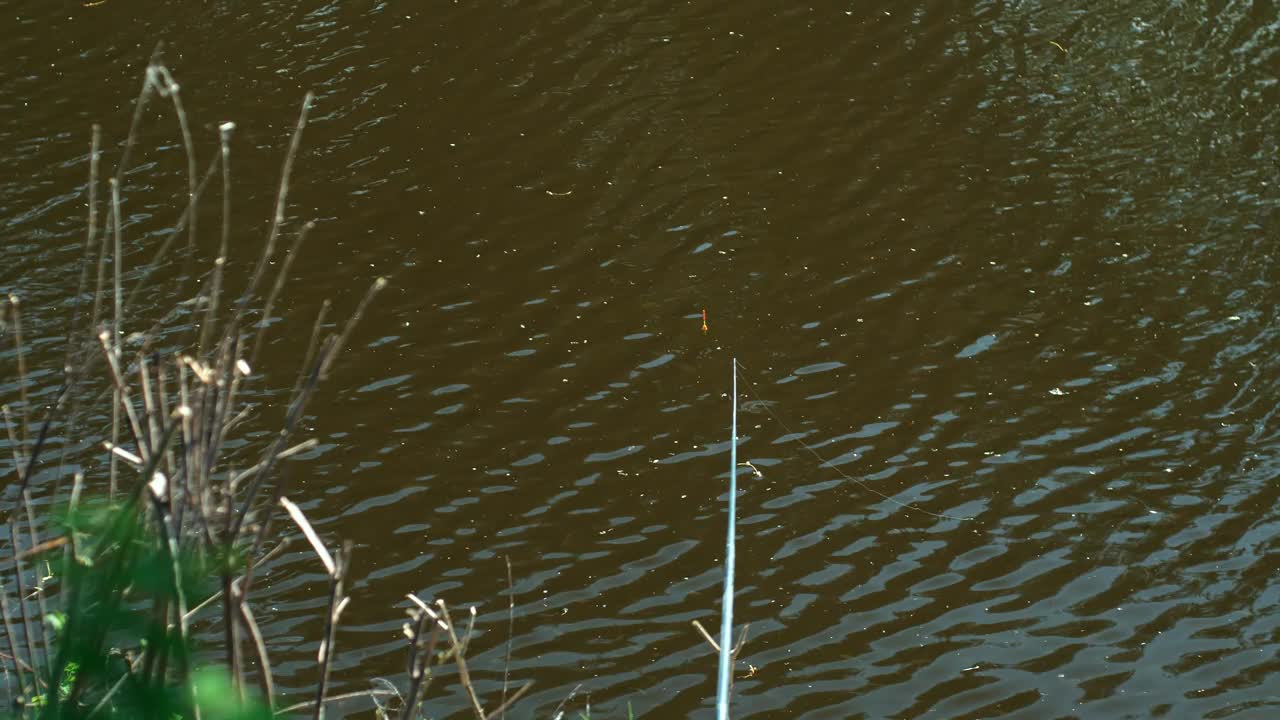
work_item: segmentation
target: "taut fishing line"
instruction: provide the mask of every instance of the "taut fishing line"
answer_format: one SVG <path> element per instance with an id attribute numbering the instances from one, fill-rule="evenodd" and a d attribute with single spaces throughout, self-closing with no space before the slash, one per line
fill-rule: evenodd
<path id="1" fill-rule="evenodd" d="M 960 517 L 931 511 L 914 504 L 902 502 L 881 492 L 863 481 L 849 475 L 824 457 L 816 450 L 802 439 L 802 435 L 796 432 L 771 409 L 770 402 L 763 399 L 757 390 L 754 382 L 739 370 L 746 370 L 745 366 L 735 360 L 735 375 L 741 376 L 751 394 L 768 415 L 789 434 L 794 436 L 797 442 L 825 466 L 833 470 L 841 477 L 855 484 L 870 493 L 896 506 L 937 518 L 958 521 L 972 521 L 973 517 Z"/>

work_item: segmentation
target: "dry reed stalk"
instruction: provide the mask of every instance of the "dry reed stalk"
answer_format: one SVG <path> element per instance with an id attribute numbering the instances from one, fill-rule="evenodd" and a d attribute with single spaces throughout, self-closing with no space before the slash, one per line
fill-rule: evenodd
<path id="1" fill-rule="evenodd" d="M 149 444 L 142 430 L 142 426 L 128 391 L 128 386 L 119 364 L 119 350 L 105 330 L 99 336 L 115 387 L 113 398 L 116 404 L 125 412 L 134 443 L 139 450 L 139 456 L 145 461 L 149 456 Z M 113 433 L 112 445 L 119 446 L 118 437 Z"/>
<path id="2" fill-rule="evenodd" d="M 237 602 L 241 619 L 252 640 L 258 665 L 259 687 L 268 709 L 274 712 L 276 703 L 275 698 L 275 690 L 268 650 L 264 638 L 248 604 L 241 597 Z"/>
<path id="3" fill-rule="evenodd" d="M 140 91 L 120 161 L 110 178 L 105 227 L 98 229 L 100 130 L 95 125 L 90 152 L 87 231 L 74 314 L 69 327 L 63 386 L 33 443 L 18 299 L 12 297 L 9 312 L 18 349 L 22 419 L 9 419 L 21 507 L 25 509 L 29 547 L 22 549 L 21 515 L 9 519 L 25 648 L 21 650 L 6 594 L 1 592 L 7 633 L 20 692 L 28 692 L 28 662 L 50 645 L 31 631 L 23 557 L 62 546 L 65 578 L 80 564 L 103 573 L 108 587 L 124 587 L 130 561 L 124 552 L 112 552 L 146 538 L 172 573 L 172 585 L 147 608 L 160 634 L 174 633 L 177 643 L 153 642 L 139 652 L 127 647 L 129 672 L 115 686 L 87 692 L 83 675 L 77 677 L 65 699 L 51 695 L 49 711 L 56 714 L 59 703 L 95 702 L 91 715 L 102 712 L 126 678 L 159 688 L 175 682 L 194 693 L 187 643 L 198 611 L 220 600 L 228 653 L 227 665 L 237 687 L 243 688 L 242 638 L 250 639 L 260 688 L 271 708 L 277 703 L 268 648 L 249 602 L 256 568 L 276 557 L 283 544 L 264 552 L 277 503 L 292 517 L 325 567 L 330 580 L 328 611 L 317 657 L 321 677 L 310 705 L 319 719 L 330 700 L 378 693 L 327 694 L 341 615 L 349 603 L 350 542 L 332 556 L 299 508 L 286 498 L 287 473 L 277 472 L 282 461 L 315 445 L 314 439 L 292 440 L 321 381 L 328 378 L 385 279 L 374 280 L 348 319 L 327 331 L 331 303 L 323 301 L 275 437 L 238 469 L 227 462 L 228 441 L 252 408 L 242 399 L 289 273 L 314 223 L 302 223 L 273 277 L 268 277 L 285 224 L 290 184 L 313 97 L 305 96 L 283 163 L 270 230 L 247 285 L 232 303 L 224 302 L 231 222 L 230 123 L 220 126 L 220 152 L 198 178 L 194 142 L 178 86 L 156 50 Z M 97 401 L 109 398 L 112 416 L 108 497 L 124 499 L 107 532 L 120 534 L 114 543 L 79 543 L 74 532 L 41 544 L 28 485 L 51 427 L 69 399 L 61 457 L 75 441 L 79 401 L 75 390 L 101 360 L 107 384 Z M 187 204 L 130 293 L 125 297 L 124 181 L 151 94 L 168 99 L 177 118 L 187 162 Z M 186 230 L 189 259 L 198 244 L 198 201 L 215 172 L 222 174 L 222 228 L 210 283 L 197 295 L 199 328 L 192 355 L 161 353 L 151 348 L 181 303 L 143 333 L 128 334 L 126 320 L 140 323 L 142 313 L 130 309 L 175 238 Z M 462 638 L 441 600 L 438 615 L 414 598 L 427 610 L 417 615 L 410 646 L 410 692 L 401 715 L 416 713 L 429 684 L 431 662 L 454 662 L 477 718 L 498 718 L 531 688 L 529 684 L 510 694 L 510 637 L 507 646 L 501 703 L 487 716 L 471 680 L 465 656 L 477 620 L 474 607 Z M 188 552 L 221 558 L 242 552 L 245 566 L 238 574 L 223 562 L 220 591 L 192 608 L 181 581 Z M 106 650 L 107 635 L 80 610 L 74 583 L 59 595 L 67 616 L 65 633 L 80 633 Z M 96 251 L 97 270 L 88 325 L 102 354 L 82 352 L 81 313 Z M 60 649 L 55 659 L 45 653 L 46 678 L 64 678 L 68 659 Z M 74 515 L 84 487 L 84 474 L 75 472 L 69 505 Z M 508 559 L 508 628 L 514 628 L 514 588 Z M 127 600 L 117 595 L 101 599 L 106 615 L 119 611 Z M 436 645 L 442 631 L 450 638 L 451 650 L 437 658 Z M 45 617 L 43 588 L 34 594 Z M 175 297 L 189 275 L 181 273 Z"/>
<path id="4" fill-rule="evenodd" d="M 309 111 L 315 95 L 308 91 L 304 97 L 297 122 L 284 161 L 271 225 L 266 242 L 249 282 L 237 303 L 237 309 L 231 325 L 238 328 L 250 301 L 274 252 L 274 248 L 284 220 L 293 166 L 300 147 L 301 137 L 306 125 Z"/>
<path id="5" fill-rule="evenodd" d="M 400 714 L 400 720 L 412 720 L 418 716 L 418 707 L 430 681 L 430 660 L 434 655 L 441 624 L 427 612 L 423 603 L 412 596 L 408 596 L 424 608 L 410 610 L 410 616 L 413 620 L 414 625 L 405 624 L 404 631 L 409 641 L 408 668 L 410 683 Z M 428 625 L 431 629 L 430 634 L 423 636 Z"/>
<path id="6" fill-rule="evenodd" d="M 17 429 L 12 416 L 12 411 L 8 405 L 0 406 L 0 414 L 4 419 L 7 432 L 14 458 L 14 462 L 15 472 L 19 474 L 19 482 L 25 487 L 23 472 L 26 464 L 23 455 L 23 445 L 19 440 L 17 436 Z"/>
<path id="7" fill-rule="evenodd" d="M 50 660 L 48 652 L 48 634 L 46 629 L 49 624 L 49 616 L 45 593 L 44 582 L 52 576 L 51 571 L 48 577 L 43 578 L 38 574 L 34 575 L 37 580 L 34 590 L 39 616 L 37 623 L 39 630 L 39 644 L 43 651 L 45 674 L 51 671 Z M 32 497 L 29 489 L 24 489 L 22 505 L 25 509 L 29 542 L 28 553 L 43 545 L 40 541 L 34 513 Z M 15 556 L 15 564 L 23 558 L 23 554 L 19 551 L 16 542 L 14 546 Z M 36 560 L 36 568 L 40 561 Z"/>
<path id="8" fill-rule="evenodd" d="M 200 339 L 197 345 L 199 355 L 203 356 L 212 334 L 216 322 L 225 266 L 229 250 L 231 203 L 230 164 L 230 137 L 235 127 L 235 123 L 227 122 L 219 125 L 220 139 L 219 161 L 223 183 L 222 192 L 222 223 L 219 250 L 215 259 L 212 279 L 205 317 L 201 328 Z M 194 190 L 191 208 L 194 213 Z"/>
<path id="9" fill-rule="evenodd" d="M 223 610 L 222 617 L 225 651 L 233 689 L 244 699 L 243 672 L 240 649 L 240 607 L 244 604 L 238 595 L 228 569 L 224 568 L 221 579 L 223 591 Z"/>
<path id="10" fill-rule="evenodd" d="M 335 695 L 329 695 L 324 700 L 324 704 L 365 697 L 373 698 L 382 697 L 388 697 L 398 695 L 398 691 L 393 688 L 381 690 L 375 689 L 356 691 Z M 275 712 L 275 716 L 284 716 L 297 711 L 314 708 L 317 702 L 312 698 L 280 709 Z"/>
<path id="11" fill-rule="evenodd" d="M 275 283 L 270 291 L 263 309 L 262 315 L 258 323 L 258 330 L 250 357 L 250 365 L 256 364 L 258 354 L 264 339 L 274 305 L 288 277 L 291 266 L 308 234 L 315 226 L 314 221 L 307 221 L 302 227 L 296 236 L 283 261 Z"/>
<path id="12" fill-rule="evenodd" d="M 180 641 L 178 645 L 179 677 L 189 678 L 188 660 L 185 650 L 189 645 L 190 632 L 187 617 L 187 601 L 182 581 L 181 554 L 179 549 L 181 528 L 172 526 L 171 504 L 168 495 L 171 484 L 164 474 L 157 471 L 151 481 L 147 483 L 147 490 L 151 500 L 161 538 L 173 576 L 173 596 L 176 602 L 175 608 L 176 624 Z M 173 414 L 168 430 L 156 438 L 155 465 L 163 455 L 169 441 L 174 435 L 181 416 L 190 412 L 185 406 L 180 406 Z"/>
<path id="13" fill-rule="evenodd" d="M 338 553 L 330 577 L 330 587 L 328 607 L 321 643 L 318 653 L 319 673 L 319 680 L 316 693 L 314 720 L 322 720 L 326 693 L 334 654 L 334 646 L 336 639 L 336 629 L 342 613 L 348 605 L 350 598 L 344 593 L 349 567 L 350 554 L 353 546 L 350 541 L 345 541 Z"/>
<path id="14" fill-rule="evenodd" d="M 140 293 L 145 289 L 150 288 L 149 282 L 154 272 L 160 268 L 170 249 L 175 239 L 187 229 L 191 210 L 189 206 L 184 209 L 175 222 L 167 231 L 165 238 L 154 253 L 151 260 L 144 266 L 126 300 L 125 307 L 131 307 L 136 301 Z M 199 201 L 208 183 L 219 169 L 219 158 L 215 157 L 207 168 L 196 188 L 196 200 Z M 153 334 L 158 327 L 158 322 L 147 335 Z"/>
<path id="15" fill-rule="evenodd" d="M 83 340 L 80 334 L 80 322 L 83 309 L 83 300 L 88 286 L 89 270 L 93 257 L 94 246 L 98 240 L 98 203 L 97 196 L 101 150 L 101 125 L 94 123 L 91 130 L 90 167 L 86 189 L 88 213 L 85 244 L 80 263 L 80 270 L 72 310 L 72 317 L 68 327 L 63 368 L 63 381 L 71 402 L 66 425 L 65 436 L 71 439 L 76 436 L 80 404 L 74 392 L 83 374 Z M 59 455 L 58 466 L 54 476 L 53 497 L 61 497 L 61 486 L 71 442 L 63 443 Z"/>
<path id="16" fill-rule="evenodd" d="M 62 577 L 67 578 L 71 576 L 72 563 L 78 561 L 77 540 L 73 527 L 68 529 L 67 542 L 63 552 Z M 74 518 L 79 508 L 79 501 L 84 485 L 84 474 L 81 470 L 74 473 L 71 493 L 68 502 L 68 516 Z M 61 607 L 64 617 L 68 612 L 69 604 L 74 601 L 76 585 L 74 585 L 60 593 Z"/>
<path id="17" fill-rule="evenodd" d="M 15 553 L 15 566 L 14 573 L 20 622 L 23 629 L 23 634 L 26 646 L 27 657 L 31 666 L 36 667 L 38 657 L 35 647 L 35 636 L 27 610 L 27 592 L 24 581 L 25 569 L 20 558 L 21 550 L 16 520 L 11 518 L 9 522 L 10 541 Z M 41 687 L 41 679 L 38 673 L 33 675 L 35 690 L 39 691 Z"/>
<path id="18" fill-rule="evenodd" d="M 101 150 L 101 125 L 94 123 L 92 127 L 91 138 L 89 179 L 86 187 L 88 212 L 86 237 L 73 309 L 66 342 L 66 359 L 64 363 L 64 373 L 71 374 L 78 365 L 74 359 L 74 349 L 80 339 L 79 328 L 82 300 L 87 289 L 89 264 L 97 238 L 98 211 L 97 206 L 97 191 Z"/>
<path id="19" fill-rule="evenodd" d="M 196 248 L 198 214 L 196 210 L 197 192 L 196 168 L 197 164 L 193 140 L 184 106 L 182 102 L 179 84 L 175 81 L 165 64 L 153 63 L 151 67 L 155 68 L 155 76 L 152 80 L 157 92 L 163 97 L 171 99 L 180 128 L 187 163 L 188 185 L 188 259 Z"/>
<path id="20" fill-rule="evenodd" d="M 439 608 L 452 645 L 451 649 L 455 664 L 457 665 L 460 681 L 471 703 L 478 720 L 485 720 L 486 714 L 471 681 L 469 670 L 465 658 L 466 643 L 460 642 L 446 604 L 441 598 L 435 602 Z M 471 627 L 474 627 L 475 611 L 474 605 L 470 610 L 471 614 Z M 466 636 L 468 643 L 470 639 L 470 628 Z"/>
<path id="21" fill-rule="evenodd" d="M 486 716 L 485 720 L 495 720 L 500 717 L 505 717 L 505 711 L 518 701 L 528 692 L 533 688 L 534 681 L 527 682 L 508 698 L 504 700 L 500 706 Z"/>
<path id="22" fill-rule="evenodd" d="M 505 709 L 507 705 L 507 698 L 509 683 L 509 674 L 514 634 L 515 611 L 513 573 L 509 555 L 504 555 L 508 589 L 508 633 L 504 661 L 502 689 L 502 694 L 500 702 L 500 717 L 505 718 Z"/>
<path id="23" fill-rule="evenodd" d="M 401 720 L 418 717 L 417 709 L 430 681 L 430 662 L 434 657 L 439 664 L 452 659 L 458 670 L 460 681 L 471 703 L 472 711 L 479 720 L 494 720 L 504 715 L 505 711 L 532 689 L 533 681 L 526 683 L 508 697 L 504 696 L 497 708 L 486 713 L 471 680 L 465 656 L 476 621 L 476 610 L 474 606 L 469 609 L 469 622 L 463 638 L 459 638 L 446 604 L 443 600 L 436 600 L 433 607 L 410 593 L 406 597 L 417 606 L 408 612 L 413 624 L 405 624 L 403 631 L 409 641 L 408 669 L 410 681 L 409 692 L 404 696 L 400 716 Z M 451 648 L 437 657 L 435 649 L 440 631 L 450 638 Z M 429 635 L 423 635 L 429 626 L 431 631 Z"/>
<path id="24" fill-rule="evenodd" d="M 0 584 L 0 616 L 3 620 L 10 656 L 14 663 L 15 676 L 17 677 L 19 692 L 18 700 L 24 699 L 28 691 L 24 670 L 31 672 L 31 668 L 22 661 L 20 653 L 16 644 L 16 634 L 14 630 L 13 620 L 8 601 L 8 590 L 7 583 Z"/>
<path id="25" fill-rule="evenodd" d="M 159 400 L 153 396 L 148 369 L 148 363 L 146 354 L 140 354 L 137 365 L 139 386 L 143 408 L 143 418 L 146 423 L 144 429 L 147 447 L 157 447 L 160 431 Z"/>
<path id="26" fill-rule="evenodd" d="M 21 433 L 22 445 L 27 446 L 29 439 L 29 416 L 28 379 L 25 360 L 25 349 L 23 339 L 19 296 L 11 294 L 9 298 L 10 303 L 15 350 L 18 370 L 21 411 Z"/>
<path id="27" fill-rule="evenodd" d="M 563 698 L 553 711 L 552 716 L 552 720 L 561 720 L 564 716 L 564 708 L 583 688 L 583 684 L 578 684 L 573 688 L 565 698 Z"/>

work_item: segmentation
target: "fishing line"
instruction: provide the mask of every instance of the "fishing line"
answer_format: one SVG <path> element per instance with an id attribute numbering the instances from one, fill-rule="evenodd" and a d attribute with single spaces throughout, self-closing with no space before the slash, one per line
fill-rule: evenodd
<path id="1" fill-rule="evenodd" d="M 961 517 L 931 511 L 914 504 L 902 502 L 881 492 L 863 481 L 849 475 L 824 457 L 815 449 L 804 441 L 801 434 L 796 432 L 771 409 L 770 402 L 763 399 L 752 380 L 739 370 L 746 371 L 745 365 L 735 360 L 735 376 L 741 375 L 749 391 L 764 411 L 788 433 L 794 436 L 797 442 L 824 465 L 835 471 L 841 477 L 857 485 L 868 492 L 896 506 L 937 518 L 958 521 L 971 521 L 974 517 Z"/>

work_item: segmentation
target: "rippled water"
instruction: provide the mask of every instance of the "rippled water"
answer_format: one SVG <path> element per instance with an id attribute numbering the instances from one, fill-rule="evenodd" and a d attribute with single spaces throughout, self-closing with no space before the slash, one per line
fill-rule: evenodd
<path id="1" fill-rule="evenodd" d="M 735 686 L 736 717 L 841 718 L 1272 717 L 1280 704 L 1278 335 L 1274 247 L 1280 228 L 1280 16 L 1271 1 L 1099 2 L 637 3 L 108 3 L 87 7 L 1 2 L 0 183 L 1 289 L 26 297 L 34 335 L 55 348 L 79 255 L 89 123 L 121 137 L 150 47 L 164 38 L 208 159 L 219 121 L 236 120 L 237 268 L 245 269 L 264 228 L 279 162 L 305 88 L 318 93 L 291 211 L 319 224 L 286 303 L 291 317 L 262 364 L 289 373 L 322 298 L 348 304 L 379 273 L 393 281 L 310 423 L 322 450 L 289 468 L 323 534 L 357 541 L 355 602 L 340 637 L 339 689 L 363 689 L 371 676 L 401 677 L 400 608 L 408 591 L 481 608 L 472 672 L 487 699 L 499 693 L 506 639 L 506 555 L 514 566 L 516 611 L 510 677 L 538 685 L 512 716 L 545 718 L 580 683 L 597 717 L 710 717 L 715 660 L 689 622 L 717 620 L 727 472 L 730 357 L 743 363 L 743 457 L 764 474 L 741 482 L 737 618 L 752 625 Z M 300 551 L 278 563 L 256 611 L 273 641 L 280 685 L 297 690 L 310 682 L 325 582 L 312 556 Z M 141 230 L 181 209 L 183 161 L 171 118 L 157 115 L 129 210 L 139 263 L 156 241 Z M 433 689 L 433 717 L 468 715 L 449 678 Z"/>

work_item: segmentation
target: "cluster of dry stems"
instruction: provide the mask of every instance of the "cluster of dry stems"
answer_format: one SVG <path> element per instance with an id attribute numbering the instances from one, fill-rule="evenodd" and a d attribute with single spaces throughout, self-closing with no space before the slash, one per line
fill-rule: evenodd
<path id="1" fill-rule="evenodd" d="M 102 652 L 126 652 L 132 677 L 139 682 L 191 688 L 190 625 L 207 608 L 219 606 L 226 668 L 238 693 L 255 678 L 263 701 L 276 713 L 310 709 L 317 719 L 325 711 L 338 622 L 349 601 L 346 590 L 351 553 L 350 543 L 331 554 L 298 506 L 287 498 L 288 484 L 279 462 L 313 446 L 314 440 L 297 438 L 308 402 L 342 353 L 353 329 L 386 280 L 376 279 L 345 323 L 331 324 L 327 300 L 316 317 L 280 426 L 244 467 L 229 464 L 228 441 L 255 409 L 245 398 L 276 301 L 312 224 L 302 224 L 277 264 L 292 170 L 313 98 L 307 93 L 284 162 L 269 232 L 246 286 L 237 297 L 228 298 L 224 283 L 231 224 L 230 147 L 234 124 L 219 127 L 219 151 L 203 175 L 198 175 L 195 149 L 179 87 L 157 54 L 148 67 L 116 172 L 109 179 L 105 229 L 99 233 L 100 129 L 93 126 L 88 191 L 88 226 L 75 309 L 69 327 L 61 387 L 41 419 L 33 419 L 18 298 L 10 298 L 7 324 L 17 366 L 18 404 L 3 410 L 13 456 L 7 562 L 0 562 L 4 584 L 0 594 L 7 653 L 0 666 L 12 671 L 11 696 L 33 713 L 31 699 L 44 696 L 46 704 L 85 702 L 78 678 L 62 698 L 52 680 L 67 677 L 67 656 L 46 632 L 52 605 L 65 615 L 64 633 L 94 633 L 78 614 L 79 601 L 130 603 L 130 598 L 86 599 L 44 584 L 54 576 L 50 552 L 61 548 L 63 565 L 105 560 L 111 544 L 83 548 L 74 533 L 42 540 L 53 507 L 75 508 L 86 491 L 99 492 L 154 529 L 158 549 L 171 565 L 174 588 L 149 612 L 180 641 L 113 649 L 104 635 Z M 330 577 L 329 601 L 317 659 L 319 680 L 312 700 L 278 709 L 268 648 L 249 601 L 257 570 L 285 547 L 270 532 L 282 509 L 303 533 Z M 121 205 L 124 177 L 146 106 L 157 95 L 171 103 L 186 152 L 188 203 L 126 295 Z M 408 690 L 400 696 L 400 718 L 416 717 L 434 664 L 453 663 L 478 719 L 500 716 L 528 687 L 504 699 L 494 711 L 486 713 L 470 681 L 464 656 L 472 627 L 459 634 L 443 601 L 430 605 L 410 595 Z M 197 206 L 211 179 L 223 179 L 219 253 L 193 302 L 184 302 L 188 275 L 179 273 L 166 297 L 174 299 L 174 309 L 150 326 L 130 334 L 125 322 L 141 290 L 154 291 L 153 276 L 174 244 L 185 235 L 188 258 L 197 250 Z M 87 481 L 71 453 L 80 438 L 81 409 L 110 401 L 111 426 L 103 482 Z M 190 557 L 214 559 L 220 588 L 209 598 L 185 597 L 181 562 Z M 191 308 L 199 323 L 180 352 L 157 347 L 180 308 Z M 44 462 L 51 429 L 61 436 L 56 462 Z M 96 699 L 91 715 L 110 704 L 115 687 Z M 92 296 L 86 323 L 80 299 Z M 436 650 L 440 633 L 447 639 L 448 650 Z M 74 477 L 69 492 L 62 486 L 65 475 Z M 10 587 L 16 589 L 16 613 L 10 602 Z M 268 287 L 268 267 L 277 267 Z M 166 333 L 165 345 L 180 343 Z"/>

